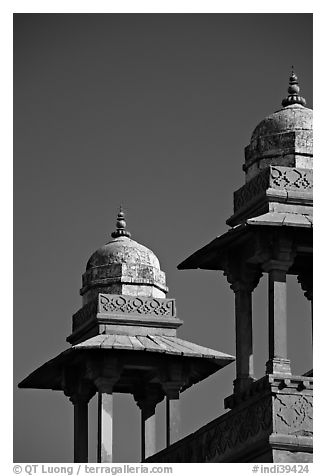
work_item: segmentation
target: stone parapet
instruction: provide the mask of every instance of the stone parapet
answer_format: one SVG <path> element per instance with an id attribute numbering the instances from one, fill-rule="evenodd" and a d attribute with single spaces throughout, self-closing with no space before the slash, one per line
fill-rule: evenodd
<path id="1" fill-rule="evenodd" d="M 195 462 L 219 463 L 228 462 L 272 462 L 276 461 L 297 462 L 312 462 L 312 379 L 308 377 L 293 377 L 287 379 L 277 376 L 266 376 L 253 384 L 253 391 L 248 393 L 242 401 L 230 411 L 209 423 L 194 433 L 186 437 L 164 450 L 152 456 L 145 462 L 166 463 L 180 462 L 184 463 Z"/>
<path id="2" fill-rule="evenodd" d="M 234 193 L 234 212 L 236 212 L 256 196 L 270 188 L 275 190 L 279 190 L 307 192 L 313 192 L 313 170 L 280 166 L 269 166 L 260 172 L 261 173 L 248 182 Z"/>
<path id="3" fill-rule="evenodd" d="M 143 326 L 147 333 L 151 327 L 153 333 L 155 333 L 155 329 L 173 329 L 175 335 L 175 329 L 181 325 L 182 321 L 176 318 L 176 307 L 174 299 L 145 297 L 141 296 L 117 295 L 99 293 L 95 299 L 85 305 L 76 313 L 72 316 L 72 334 L 67 338 L 68 342 L 74 343 L 80 340 L 80 336 L 87 332 L 87 337 L 89 337 L 88 331 L 92 328 L 96 330 L 95 334 L 101 331 L 123 332 L 130 334 L 136 325 L 140 334 Z"/>
<path id="4" fill-rule="evenodd" d="M 298 168 L 279 166 L 267 166 L 259 173 L 238 190 L 234 192 L 234 214 L 226 221 L 229 225 L 233 226 L 248 218 L 271 211 L 307 214 L 312 214 L 313 190 L 313 170 L 306 168 Z M 274 204 L 278 204 L 276 208 Z"/>
<path id="5" fill-rule="evenodd" d="M 250 387 L 245 391 L 233 394 L 225 399 L 224 403 L 225 409 L 232 409 L 255 396 L 258 395 L 267 390 L 276 393 L 300 392 L 300 394 L 311 394 L 313 387 L 313 377 L 307 376 L 297 376 L 291 375 L 287 376 L 274 374 L 268 374 L 260 379 L 251 383 Z"/>

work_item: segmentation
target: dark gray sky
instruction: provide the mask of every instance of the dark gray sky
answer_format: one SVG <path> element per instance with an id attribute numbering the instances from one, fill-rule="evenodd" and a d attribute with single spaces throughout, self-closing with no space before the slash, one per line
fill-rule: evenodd
<path id="1" fill-rule="evenodd" d="M 176 298 L 179 317 L 185 321 L 178 336 L 233 355 L 235 351 L 233 295 L 223 275 L 205 271 L 177 271 L 176 266 L 191 253 L 228 229 L 224 222 L 232 213 L 232 194 L 244 183 L 243 152 L 257 123 L 278 108 L 286 92 L 291 65 L 295 66 L 308 107 L 312 107 L 312 14 L 15 14 L 14 19 L 14 407 L 14 462 L 68 462 L 72 460 L 73 407 L 61 393 L 37 390 L 16 390 L 16 384 L 34 369 L 66 348 L 65 339 L 71 328 L 71 316 L 81 305 L 79 290 L 86 263 L 92 252 L 108 240 L 121 201 L 124 205 L 132 238 L 149 247 L 156 253 L 167 276 L 170 296 Z M 235 370 L 233 364 L 182 394 L 182 435 L 186 435 L 224 412 L 223 399 L 231 393 Z M 289 280 L 289 343 L 294 372 L 305 372 L 311 367 L 309 307 L 294 278 Z M 117 394 L 115 400 L 114 461 L 138 461 L 140 457 L 140 426 L 138 410 L 131 397 Z M 267 287 L 263 278 L 254 296 L 254 324 L 256 376 L 262 376 L 267 355 Z M 93 401 L 90 414 L 90 461 L 95 461 L 96 405 Z M 162 404 L 159 409 L 159 444 L 164 445 Z"/>

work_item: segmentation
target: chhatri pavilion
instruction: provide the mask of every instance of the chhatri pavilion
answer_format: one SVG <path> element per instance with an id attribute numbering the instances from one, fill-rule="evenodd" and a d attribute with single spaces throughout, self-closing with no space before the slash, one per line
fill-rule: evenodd
<path id="1" fill-rule="evenodd" d="M 98 393 L 98 462 L 112 462 L 112 427 L 114 420 L 112 401 L 113 393 L 131 393 L 141 411 L 141 461 L 161 463 L 184 462 L 259 462 L 300 463 L 312 461 L 312 422 L 313 378 L 311 368 L 302 375 L 293 375 L 288 352 L 287 325 L 287 275 L 296 275 L 305 296 L 311 303 L 311 321 L 313 290 L 312 267 L 313 177 L 312 114 L 300 92 L 297 75 L 293 72 L 290 77 L 287 97 L 282 102 L 282 108 L 265 118 L 257 125 L 245 150 L 245 184 L 234 193 L 233 215 L 227 220 L 228 230 L 183 261 L 177 268 L 222 271 L 234 292 L 236 343 L 236 372 L 232 394 L 225 399 L 225 413 L 184 438 L 179 440 L 179 394 L 232 362 L 232 356 L 177 338 L 177 330 L 183 322 L 177 317 L 174 299 L 168 298 L 165 276 L 154 253 L 130 238 L 123 211 L 118 214 L 117 225 L 111 240 L 91 256 L 82 279 L 82 307 L 72 317 L 72 333 L 67 339 L 71 346 L 41 366 L 20 383 L 19 387 L 59 390 L 69 397 L 74 407 L 74 462 L 86 462 L 88 457 L 88 401 Z M 252 305 L 252 295 L 264 272 L 268 278 L 268 357 L 264 376 L 257 376 L 253 364 L 254 349 Z M 155 406 L 166 399 L 166 448 L 157 453 L 155 442 Z"/>
<path id="2" fill-rule="evenodd" d="M 141 455 L 142 461 L 156 452 L 155 407 L 160 402 L 166 399 L 166 446 L 178 440 L 180 423 L 179 394 L 235 360 L 234 357 L 184 340 L 177 337 L 177 330 L 184 322 L 177 317 L 175 300 L 165 297 L 168 291 L 165 274 L 160 268 L 159 260 L 152 251 L 132 239 L 127 228 L 124 213 L 121 209 L 117 218 L 116 230 L 112 234 L 112 240 L 93 253 L 88 262 L 82 278 L 82 308 L 72 316 L 72 333 L 66 339 L 72 346 L 41 366 L 19 384 L 19 388 L 33 388 L 59 390 L 69 397 L 74 407 L 74 462 L 88 462 L 88 404 L 93 395 L 98 394 L 98 462 L 112 462 L 113 428 L 114 420 L 113 393 L 131 393 L 141 412 Z"/>

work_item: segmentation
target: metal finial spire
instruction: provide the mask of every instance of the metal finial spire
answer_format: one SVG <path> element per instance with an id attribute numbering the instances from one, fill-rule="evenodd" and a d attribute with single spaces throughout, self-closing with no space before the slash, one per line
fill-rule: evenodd
<path id="1" fill-rule="evenodd" d="M 125 215 L 121 204 L 120 206 L 120 210 L 117 216 L 116 229 L 115 231 L 111 233 L 112 238 L 117 238 L 123 236 L 128 237 L 132 236 L 130 232 L 126 230 L 126 226 Z"/>
<path id="2" fill-rule="evenodd" d="M 285 107 L 290 105 L 297 104 L 304 106 L 306 105 L 306 99 L 301 96 L 299 96 L 300 88 L 298 82 L 298 78 L 295 73 L 294 71 L 294 67 L 292 65 L 292 70 L 291 75 L 289 79 L 289 84 L 288 91 L 289 95 L 282 101 L 282 106 Z"/>

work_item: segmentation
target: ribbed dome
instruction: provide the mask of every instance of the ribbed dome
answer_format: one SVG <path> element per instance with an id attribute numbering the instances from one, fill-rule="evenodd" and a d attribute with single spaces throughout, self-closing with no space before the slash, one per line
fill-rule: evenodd
<path id="1" fill-rule="evenodd" d="M 279 110 L 268 116 L 259 123 L 252 134 L 251 141 L 268 136 L 269 136 L 286 132 L 297 131 L 312 131 L 313 127 L 313 111 L 310 109 L 298 104 L 293 104 Z"/>
<path id="2" fill-rule="evenodd" d="M 151 250 L 126 236 L 119 236 L 106 244 L 93 253 L 88 262 L 86 268 L 87 270 L 94 267 L 105 266 L 109 266 L 115 264 L 121 264 L 140 265 L 153 267 L 160 270 L 160 264 L 158 259 L 154 253 Z"/>

